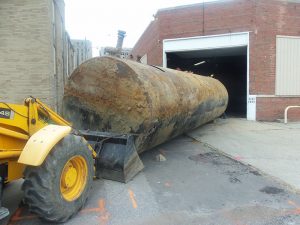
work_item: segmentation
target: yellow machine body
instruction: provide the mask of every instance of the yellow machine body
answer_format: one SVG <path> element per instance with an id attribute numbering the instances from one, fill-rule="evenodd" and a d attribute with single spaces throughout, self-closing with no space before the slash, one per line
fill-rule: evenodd
<path id="1" fill-rule="evenodd" d="M 87 198 L 93 177 L 104 177 L 124 182 L 129 180 L 142 169 L 143 165 L 139 158 L 134 145 L 133 135 L 127 134 L 117 134 L 93 131 L 88 130 L 84 131 L 72 129 L 71 124 L 65 120 L 36 98 L 31 97 L 24 100 L 24 105 L 19 105 L 0 102 L 0 220 L 8 216 L 9 212 L 2 204 L 2 196 L 3 184 L 19 179 L 24 178 L 22 188 L 24 192 L 24 201 L 32 212 L 47 221 L 64 222 L 82 208 Z M 37 197 L 41 191 L 45 191 L 45 186 L 49 189 L 41 198 Z M 57 210 L 61 208 L 70 209 L 66 211 Z M 45 198 L 48 204 L 44 205 Z M 59 181 L 59 189 L 56 188 Z M 32 182 L 34 180 L 40 182 Z"/>
<path id="2" fill-rule="evenodd" d="M 41 129 L 32 136 L 31 137 L 27 142 L 19 158 L 18 163 L 21 163 L 27 165 L 36 166 L 40 166 L 43 162 L 53 147 L 63 138 L 71 132 L 71 127 L 69 126 L 47 125 L 47 126 Z"/>
<path id="3" fill-rule="evenodd" d="M 5 178 L 4 183 L 9 182 L 23 177 L 23 172 L 26 166 L 26 165 L 37 166 L 41 165 L 55 144 L 71 132 L 70 123 L 66 121 L 39 100 L 34 98 L 27 98 L 23 105 L 10 104 L 0 102 L 0 165 L 2 166 L 0 169 L 0 173 L 7 173 L 5 174 L 0 174 Z M 53 126 L 51 123 L 57 124 Z"/>

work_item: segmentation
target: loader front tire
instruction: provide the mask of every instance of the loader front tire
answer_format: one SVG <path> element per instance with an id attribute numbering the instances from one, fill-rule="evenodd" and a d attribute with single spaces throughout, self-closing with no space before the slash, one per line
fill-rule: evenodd
<path id="1" fill-rule="evenodd" d="M 25 178 L 22 188 L 24 192 L 24 202 L 29 206 L 29 210 L 37 215 L 42 219 L 51 222 L 65 222 L 82 208 L 86 201 L 92 185 L 93 175 L 94 173 L 92 153 L 80 136 L 68 135 L 55 146 L 47 157 L 42 165 L 37 167 L 29 166 L 26 169 L 24 174 Z"/>

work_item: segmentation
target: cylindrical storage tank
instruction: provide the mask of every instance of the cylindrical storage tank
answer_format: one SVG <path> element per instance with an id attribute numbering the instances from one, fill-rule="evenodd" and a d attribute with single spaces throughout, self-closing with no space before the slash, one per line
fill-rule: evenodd
<path id="1" fill-rule="evenodd" d="M 64 114 L 65 118 L 72 122 L 75 128 L 83 130 L 90 129 L 88 130 L 106 131 L 120 133 L 131 133 L 136 134 L 136 146 L 139 153 L 145 150 L 149 149 L 189 130 L 193 129 L 218 117 L 223 114 L 227 106 L 228 100 L 228 95 L 224 86 L 217 80 L 213 78 L 169 69 L 146 65 L 139 63 L 133 61 L 110 57 L 97 57 L 89 60 L 80 65 L 71 75 L 65 87 L 63 103 Z"/>

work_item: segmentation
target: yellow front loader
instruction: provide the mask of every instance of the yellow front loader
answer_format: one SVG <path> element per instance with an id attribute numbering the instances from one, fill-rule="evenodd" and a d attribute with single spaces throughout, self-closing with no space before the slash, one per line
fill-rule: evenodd
<path id="1" fill-rule="evenodd" d="M 24 201 L 31 211 L 43 219 L 52 222 L 63 222 L 67 220 L 85 205 L 94 177 L 102 177 L 123 182 L 127 182 L 144 167 L 136 152 L 134 144 L 134 136 L 127 134 L 123 135 L 107 133 L 96 131 L 79 131 L 72 129 L 71 124 L 65 120 L 36 98 L 30 97 L 25 100 L 23 105 L 11 104 L 0 102 L 0 220 L 9 214 L 8 210 L 2 206 L 2 190 L 6 183 L 19 179 L 24 178 L 22 188 L 24 192 Z"/>

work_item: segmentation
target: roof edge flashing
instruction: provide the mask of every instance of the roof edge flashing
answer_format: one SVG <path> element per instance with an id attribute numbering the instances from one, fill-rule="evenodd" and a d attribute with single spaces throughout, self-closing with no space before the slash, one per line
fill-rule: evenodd
<path id="1" fill-rule="evenodd" d="M 204 5 L 214 4 L 218 4 L 222 3 L 231 2 L 235 0 L 214 0 L 206 1 L 204 0 L 204 2 L 200 3 L 189 4 L 185 5 L 170 7 L 162 8 L 157 11 L 157 15 L 158 14 L 162 12 L 170 11 L 174 10 L 178 10 L 200 6 L 202 7 L 204 3 Z"/>

